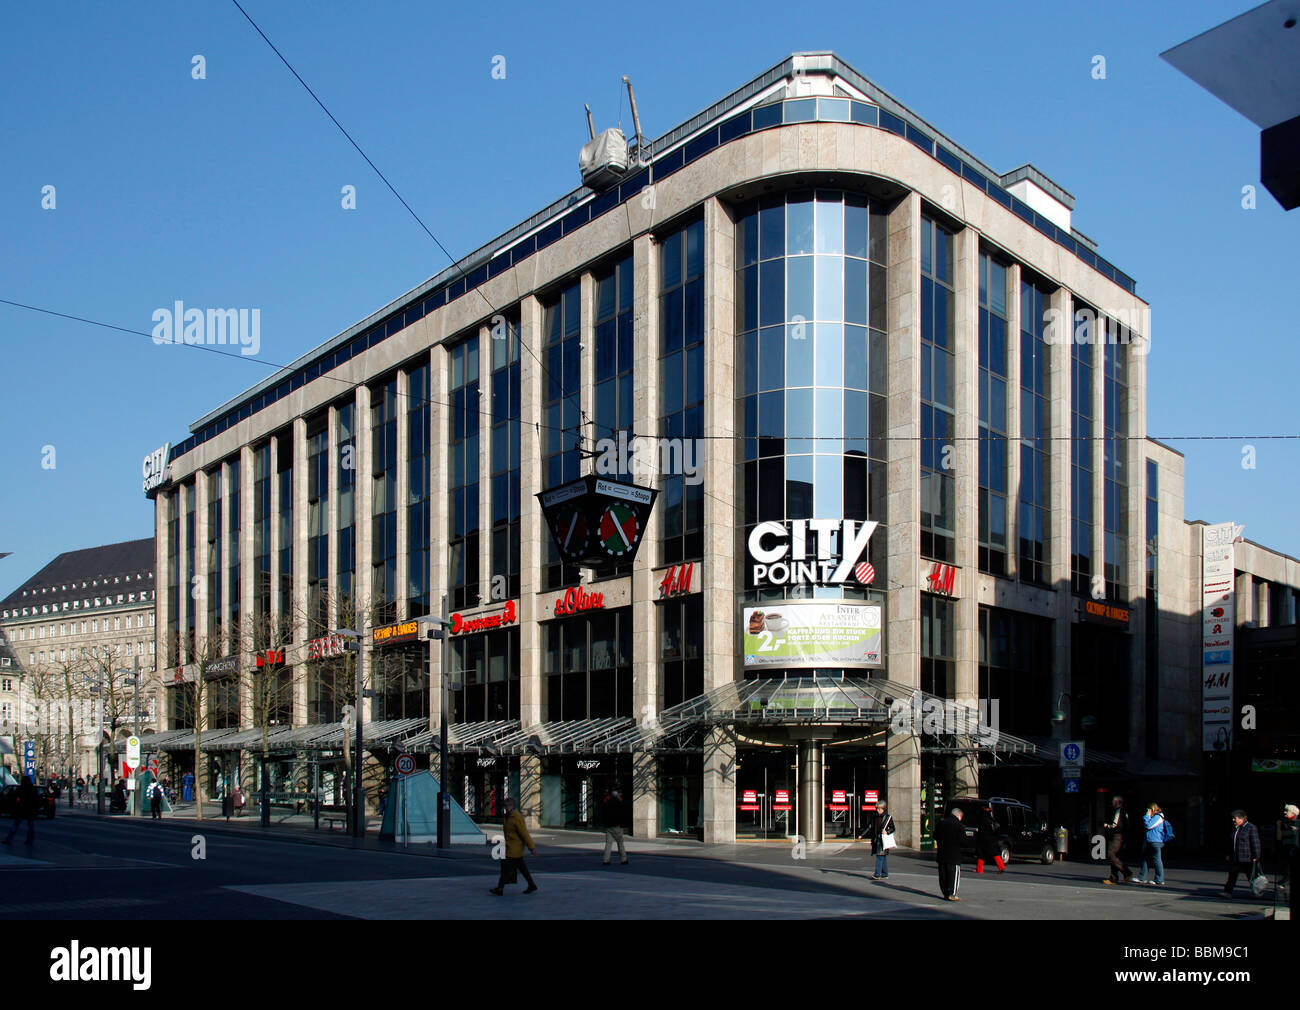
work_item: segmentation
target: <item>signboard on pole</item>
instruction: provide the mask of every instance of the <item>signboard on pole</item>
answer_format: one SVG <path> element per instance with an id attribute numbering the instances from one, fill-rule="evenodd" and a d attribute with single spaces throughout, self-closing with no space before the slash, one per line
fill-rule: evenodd
<path id="1" fill-rule="evenodd" d="M 131 735 L 127 740 L 126 747 L 126 755 L 125 764 L 132 772 L 140 765 L 140 741 L 139 737 L 135 735 Z"/>
<path id="2" fill-rule="evenodd" d="M 413 757 L 408 754 L 402 754 L 397 757 L 395 764 L 395 768 L 398 774 L 405 776 L 414 773 L 415 769 L 415 762 Z"/>
<path id="3" fill-rule="evenodd" d="M 882 605 L 877 602 L 776 602 L 762 607 L 746 607 L 743 611 L 744 666 L 748 667 L 775 666 L 786 668 L 877 668 L 883 665 L 883 632 Z"/>
<path id="4" fill-rule="evenodd" d="M 1082 768 L 1084 764 L 1085 752 L 1085 746 L 1083 741 L 1061 741 L 1059 749 L 1059 763 L 1062 770 L 1069 768 Z"/>
<path id="5" fill-rule="evenodd" d="M 1202 640 L 1202 750 L 1228 750 L 1232 747 L 1233 725 L 1232 713 L 1233 695 L 1233 643 L 1235 627 L 1235 540 L 1239 532 L 1236 524 L 1231 522 L 1202 527 L 1202 595 L 1203 617 Z"/>
<path id="6" fill-rule="evenodd" d="M 598 567 L 627 562 L 634 559 L 648 525 L 655 501 L 659 493 L 657 489 L 602 478 L 593 474 L 537 494 L 548 529 L 563 560 L 567 563 Z"/>
<path id="7" fill-rule="evenodd" d="M 35 781 L 36 772 L 35 757 L 35 741 L 24 741 L 24 754 L 23 758 L 24 774 Z"/>

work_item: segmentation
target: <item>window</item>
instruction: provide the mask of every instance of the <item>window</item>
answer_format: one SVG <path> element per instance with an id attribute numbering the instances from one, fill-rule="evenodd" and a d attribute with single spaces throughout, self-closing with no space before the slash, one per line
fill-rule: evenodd
<path id="1" fill-rule="evenodd" d="M 579 341 L 580 325 L 580 286 L 576 282 L 543 304 L 544 365 L 543 422 L 542 442 L 543 446 L 542 476 L 544 490 L 578 479 L 580 470 L 580 453 L 575 446 L 581 434 L 580 421 L 581 361 Z M 564 564 L 552 537 L 544 538 L 543 588 L 550 589 L 576 584 L 579 579 L 578 566 Z"/>
<path id="2" fill-rule="evenodd" d="M 207 525 L 207 589 L 208 633 L 210 637 L 218 635 L 222 614 L 221 604 L 223 585 L 223 553 L 224 531 L 222 520 L 223 501 L 222 496 L 222 466 L 219 465 L 207 474 L 208 486 Z M 127 628 L 131 628 L 131 619 L 127 617 Z M 196 600 L 194 606 L 200 602 Z"/>
<path id="3" fill-rule="evenodd" d="M 1008 610 L 979 607 L 979 698 L 997 702 L 996 713 L 990 706 L 986 717 L 990 725 L 1017 735 L 1041 735 L 1047 732 L 1049 715 L 1052 702 L 1051 685 L 1055 656 L 1053 625 L 1051 620 Z"/>
<path id="4" fill-rule="evenodd" d="M 979 356 L 979 540 L 978 563 L 981 571 L 1005 576 L 1008 545 L 1007 486 L 1007 268 L 985 253 L 981 253 L 979 265 Z"/>
<path id="5" fill-rule="evenodd" d="M 628 716 L 633 715 L 631 662 L 632 628 L 630 610 L 625 608 L 584 617 L 570 618 L 547 623 L 543 631 L 545 650 L 543 662 L 546 685 L 547 721 Z"/>
<path id="6" fill-rule="evenodd" d="M 409 618 L 423 617 L 430 612 L 429 580 L 430 576 L 430 481 L 431 465 L 430 454 L 431 440 L 430 367 L 427 360 L 408 371 L 408 393 L 406 417 L 408 474 L 407 491 L 408 584 L 406 590 Z"/>
<path id="7" fill-rule="evenodd" d="M 521 548 L 521 371 L 518 315 L 512 311 L 506 315 L 503 334 L 492 333 L 491 407 L 491 573 L 494 584 L 498 578 L 505 578 L 507 599 L 516 597 L 520 594 Z"/>
<path id="8" fill-rule="evenodd" d="M 356 450 L 355 439 L 355 402 L 348 401 L 337 404 L 338 449 L 336 483 L 338 498 L 338 538 L 336 588 L 340 612 L 354 610 L 352 596 L 354 591 L 355 559 Z"/>
<path id="9" fill-rule="evenodd" d="M 656 606 L 660 621 L 660 651 L 662 672 L 660 710 L 682 703 L 704 693 L 702 646 L 703 638 L 703 595 L 695 594 L 681 601 L 675 600 Z"/>
<path id="10" fill-rule="evenodd" d="M 398 595 L 396 558 L 398 549 L 396 527 L 398 459 L 397 454 L 397 383 L 395 376 L 371 388 L 371 414 L 372 548 L 371 590 L 374 623 L 380 624 L 396 621 Z"/>
<path id="11" fill-rule="evenodd" d="M 307 442 L 308 520 L 307 563 L 307 613 L 309 625 L 308 638 L 316 637 L 325 632 L 329 621 L 328 604 L 329 466 L 329 450 L 328 411 L 322 411 L 307 422 L 306 433 Z"/>
<path id="12" fill-rule="evenodd" d="M 1025 279 L 1021 284 L 1020 355 L 1020 415 L 1021 423 L 1019 509 L 1018 513 L 1019 575 L 1021 581 L 1046 585 L 1050 576 L 1050 562 L 1048 546 L 1049 522 L 1049 405 L 1050 399 L 1048 345 L 1045 339 L 1047 308 L 1050 296 L 1046 290 Z"/>
<path id="13" fill-rule="evenodd" d="M 294 587 L 293 582 L 294 524 L 294 473 L 293 466 L 294 454 L 292 429 L 278 436 L 276 463 L 279 492 L 279 612 L 276 617 L 279 630 L 279 642 L 293 642 Z"/>
<path id="14" fill-rule="evenodd" d="M 1092 388 L 1093 376 L 1093 335 L 1090 331 L 1096 316 L 1093 310 L 1076 302 L 1075 320 L 1081 331 L 1077 335 L 1085 339 L 1071 339 L 1071 407 L 1072 411 L 1071 470 L 1071 580 L 1073 592 L 1091 596 L 1091 582 L 1094 574 L 1093 555 L 1094 514 L 1093 509 L 1093 446 L 1094 442 Z"/>
<path id="15" fill-rule="evenodd" d="M 1128 526 L 1126 457 L 1128 449 L 1127 428 L 1127 344 L 1119 342 L 1118 334 L 1109 332 L 1114 325 L 1114 320 L 1108 320 L 1104 335 L 1104 548 L 1106 595 L 1111 600 L 1124 600 L 1128 598 L 1127 558 Z"/>
<path id="16" fill-rule="evenodd" d="M 257 641 L 252 642 L 254 649 L 264 648 L 269 644 L 266 631 L 270 617 L 271 575 L 270 540 L 271 498 L 270 446 L 268 442 L 253 451 L 254 495 L 253 511 L 254 571 L 254 615 Z"/>
<path id="17" fill-rule="evenodd" d="M 479 338 L 475 335 L 451 349 L 450 490 L 449 543 L 451 605 L 453 609 L 476 606 L 480 600 L 479 574 L 479 539 L 480 383 Z"/>
<path id="18" fill-rule="evenodd" d="M 459 638 L 451 643 L 451 666 L 453 683 L 460 685 L 452 693 L 452 709 L 450 721 L 458 723 L 518 719 L 520 710 L 519 651 L 519 632 L 515 628 Z"/>
<path id="19" fill-rule="evenodd" d="M 925 593 L 921 593 L 921 690 L 945 698 L 954 697 L 955 685 L 955 654 L 954 637 L 956 608 L 953 600 Z"/>
<path id="20" fill-rule="evenodd" d="M 698 463 L 704 420 L 704 221 L 697 221 L 666 237 L 661 243 L 660 358 L 660 385 L 662 410 L 660 435 L 668 441 L 664 444 L 677 447 L 680 466 L 662 478 L 662 493 L 659 503 L 661 520 L 662 565 L 703 557 L 704 487 L 698 472 L 692 476 L 684 472 L 687 454 Z"/>
<path id="21" fill-rule="evenodd" d="M 953 233 L 935 220 L 923 216 L 921 224 L 921 515 L 921 555 L 945 562 L 955 560 L 955 480 L 951 471 L 954 465 L 955 406 L 954 387 L 955 378 L 953 260 Z"/>

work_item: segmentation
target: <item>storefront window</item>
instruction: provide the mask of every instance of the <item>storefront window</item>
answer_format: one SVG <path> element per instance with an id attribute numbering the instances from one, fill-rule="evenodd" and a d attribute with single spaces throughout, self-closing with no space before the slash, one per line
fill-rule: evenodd
<path id="1" fill-rule="evenodd" d="M 547 721 L 632 716 L 632 621 L 630 607 L 610 612 L 549 622 L 545 627 L 544 673 L 546 677 Z"/>
<path id="2" fill-rule="evenodd" d="M 703 596 L 697 594 L 680 601 L 674 600 L 657 606 L 660 622 L 661 683 L 662 687 L 661 709 L 674 706 L 704 693 L 702 649 L 703 637 Z"/>
<path id="3" fill-rule="evenodd" d="M 516 628 L 468 636 L 451 642 L 452 702 L 450 722 L 463 723 L 519 719 L 520 707 L 519 650 L 519 633 Z"/>

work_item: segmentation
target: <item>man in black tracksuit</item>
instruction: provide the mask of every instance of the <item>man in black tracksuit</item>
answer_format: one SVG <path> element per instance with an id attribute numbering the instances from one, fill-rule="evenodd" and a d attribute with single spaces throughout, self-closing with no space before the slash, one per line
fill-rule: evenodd
<path id="1" fill-rule="evenodd" d="M 1102 883 L 1113 885 L 1129 882 L 1133 876 L 1132 870 L 1124 863 L 1122 855 L 1125 839 L 1128 832 L 1128 815 L 1124 809 L 1122 796 L 1114 796 L 1113 801 L 1113 809 L 1112 818 L 1105 824 L 1110 836 L 1107 851 L 1107 856 L 1111 867 L 1110 874 Z"/>
<path id="2" fill-rule="evenodd" d="M 940 887 L 943 897 L 950 901 L 961 901 L 956 893 L 960 883 L 960 859 L 965 836 L 962 824 L 963 811 L 955 806 L 937 826 L 935 832 Z"/>

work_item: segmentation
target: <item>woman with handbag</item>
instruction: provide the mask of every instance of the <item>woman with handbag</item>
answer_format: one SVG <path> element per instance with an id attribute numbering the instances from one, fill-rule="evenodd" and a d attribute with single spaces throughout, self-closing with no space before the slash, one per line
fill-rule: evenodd
<path id="1" fill-rule="evenodd" d="M 888 877 L 887 853 L 891 848 L 896 847 L 894 822 L 892 816 L 888 814 L 886 802 L 880 801 L 877 806 L 871 830 L 872 853 L 875 857 L 875 870 L 872 879 L 883 879 Z"/>

